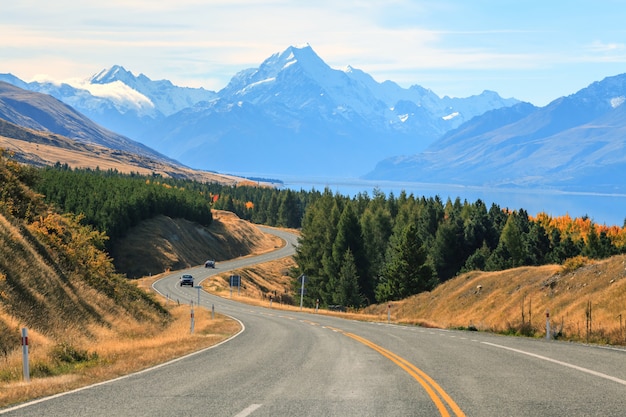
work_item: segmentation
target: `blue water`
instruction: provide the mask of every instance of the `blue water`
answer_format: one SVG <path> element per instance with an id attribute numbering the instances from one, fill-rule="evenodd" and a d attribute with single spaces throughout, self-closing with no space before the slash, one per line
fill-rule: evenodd
<path id="1" fill-rule="evenodd" d="M 554 217 L 561 216 L 568 214 L 572 217 L 588 217 L 598 224 L 624 226 L 626 215 L 626 194 L 605 194 L 590 192 L 565 192 L 553 190 L 531 190 L 488 188 L 407 182 L 381 181 L 372 181 L 353 178 L 311 178 L 285 177 L 280 179 L 284 183 L 283 187 L 298 191 L 299 189 L 323 191 L 327 186 L 332 192 L 352 197 L 359 193 L 367 192 L 371 197 L 374 189 L 378 189 L 388 196 L 391 191 L 397 197 L 402 190 L 417 197 L 434 197 L 438 195 L 444 202 L 449 198 L 453 200 L 457 197 L 472 203 L 480 198 L 489 208 L 493 202 L 503 208 L 508 208 L 512 210 L 525 209 L 531 216 L 543 212 Z"/>

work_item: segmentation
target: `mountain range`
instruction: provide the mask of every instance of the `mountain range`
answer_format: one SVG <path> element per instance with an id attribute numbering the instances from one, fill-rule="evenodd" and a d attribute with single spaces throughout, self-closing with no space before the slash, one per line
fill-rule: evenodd
<path id="1" fill-rule="evenodd" d="M 22 89 L 51 95 L 94 121 L 116 137 L 113 146 L 130 146 L 159 158 L 169 158 L 196 169 L 267 177 L 276 176 L 360 177 L 370 179 L 517 188 L 537 187 L 573 191 L 625 192 L 626 130 L 626 75 L 611 76 L 540 108 L 513 98 L 504 99 L 491 90 L 466 98 L 441 97 L 419 85 L 403 88 L 391 81 L 378 82 L 363 71 L 350 67 L 340 70 L 330 68 L 307 44 L 301 47 L 290 47 L 269 57 L 259 67 L 239 71 L 221 91 L 179 87 L 166 80 L 153 81 L 143 74 L 136 76 L 119 65 L 104 70 L 82 81 L 73 83 L 25 82 L 10 74 L 0 74 L 0 79 Z M 94 127 L 87 123 L 86 135 L 91 138 Z M 39 126 L 52 131 L 51 126 Z"/>
<path id="2" fill-rule="evenodd" d="M 382 161 L 365 178 L 469 185 L 530 188 L 555 188 L 565 191 L 591 191 L 607 193 L 626 193 L 626 98 L 626 74 L 604 78 L 569 96 L 556 99 L 544 107 L 538 108 L 526 103 L 490 111 L 449 132 L 433 143 L 424 151 L 415 155 L 395 157 Z"/>
<path id="3" fill-rule="evenodd" d="M 155 159 L 174 163 L 175 161 L 155 151 L 147 146 L 104 128 L 70 106 L 49 95 L 28 91 L 5 82 L 0 81 L 0 118 L 17 125 L 38 131 L 45 131 L 68 137 L 82 143 L 96 144 L 112 149 L 121 150 L 141 155 L 145 155 Z"/>
<path id="4" fill-rule="evenodd" d="M 479 95 L 463 98 L 438 97 L 434 92 L 416 85 L 405 89 L 390 81 L 379 83 L 363 71 L 350 67 L 343 70 L 332 69 L 307 45 L 300 47 L 291 47 L 266 59 L 259 67 L 241 71 L 235 75 L 227 86 L 218 92 L 174 86 L 170 81 L 152 81 L 143 74 L 135 76 L 119 65 L 102 71 L 79 83 L 25 82 L 10 74 L 0 74 L 0 79 L 24 89 L 49 94 L 71 106 L 106 128 L 131 138 L 188 166 L 222 172 L 245 172 L 275 175 L 359 176 L 370 171 L 382 158 L 418 152 L 449 130 L 486 111 L 516 104 L 516 99 L 503 99 L 496 92 L 486 91 Z"/>
<path id="5" fill-rule="evenodd" d="M 0 151 L 7 151 L 14 160 L 34 166 L 54 165 L 56 163 L 68 164 L 71 168 L 111 169 L 126 173 L 134 173 L 191 179 L 203 182 L 216 182 L 229 185 L 236 185 L 247 181 L 242 178 L 189 168 L 135 141 L 107 130 L 92 121 L 69 106 L 49 95 L 28 91 L 4 82 L 0 81 Z"/>

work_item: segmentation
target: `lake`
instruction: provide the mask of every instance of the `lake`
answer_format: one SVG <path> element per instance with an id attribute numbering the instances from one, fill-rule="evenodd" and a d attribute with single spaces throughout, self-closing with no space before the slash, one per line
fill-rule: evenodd
<path id="1" fill-rule="evenodd" d="M 333 192 L 352 197 L 360 192 L 367 192 L 371 197 L 373 189 L 378 189 L 387 195 L 391 192 L 397 197 L 402 190 L 417 197 L 433 197 L 437 195 L 445 202 L 449 196 L 452 200 L 458 197 L 469 202 L 474 202 L 480 198 L 489 208 L 493 202 L 503 208 L 508 208 L 513 210 L 524 209 L 532 216 L 544 212 L 554 217 L 561 216 L 568 214 L 572 217 L 578 217 L 587 216 L 599 224 L 623 226 L 626 218 L 626 194 L 606 194 L 591 192 L 566 192 L 555 190 L 486 188 L 444 184 L 434 184 L 410 182 L 380 181 L 363 180 L 356 178 L 331 178 L 313 177 L 304 178 L 295 177 L 278 177 L 283 183 L 283 188 L 288 188 L 297 191 L 301 189 L 308 191 L 314 189 L 322 191 L 327 187 Z"/>

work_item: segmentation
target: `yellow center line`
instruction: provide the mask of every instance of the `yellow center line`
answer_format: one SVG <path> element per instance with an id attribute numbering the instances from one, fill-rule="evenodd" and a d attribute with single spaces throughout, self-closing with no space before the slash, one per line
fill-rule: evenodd
<path id="1" fill-rule="evenodd" d="M 444 401 L 457 417 L 465 417 L 465 414 L 449 395 L 429 376 L 421 370 L 403 358 L 375 344 L 368 340 L 354 334 L 334 328 L 329 329 L 340 332 L 349 337 L 373 349 L 389 359 L 396 364 L 410 375 L 423 387 L 439 411 L 442 417 L 450 417 L 449 411 L 444 403 Z"/>

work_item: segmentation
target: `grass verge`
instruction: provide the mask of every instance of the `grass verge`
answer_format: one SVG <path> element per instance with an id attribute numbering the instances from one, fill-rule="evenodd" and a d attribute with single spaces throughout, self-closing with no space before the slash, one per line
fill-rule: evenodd
<path id="1" fill-rule="evenodd" d="M 4 363 L 0 365 L 0 408 L 74 389 L 136 372 L 219 343 L 237 333 L 240 329 L 239 323 L 227 317 L 217 314 L 213 320 L 209 310 L 201 308 L 194 311 L 195 322 L 194 333 L 190 333 L 189 306 L 183 305 L 166 306 L 174 319 L 165 327 L 150 325 L 142 326 L 135 324 L 119 323 L 115 333 L 99 328 L 88 346 L 84 343 L 68 344 L 38 348 L 36 344 L 39 337 L 30 338 L 31 352 L 30 358 L 31 382 L 21 381 L 22 369 L 22 356 L 21 349 L 2 359 Z"/>

